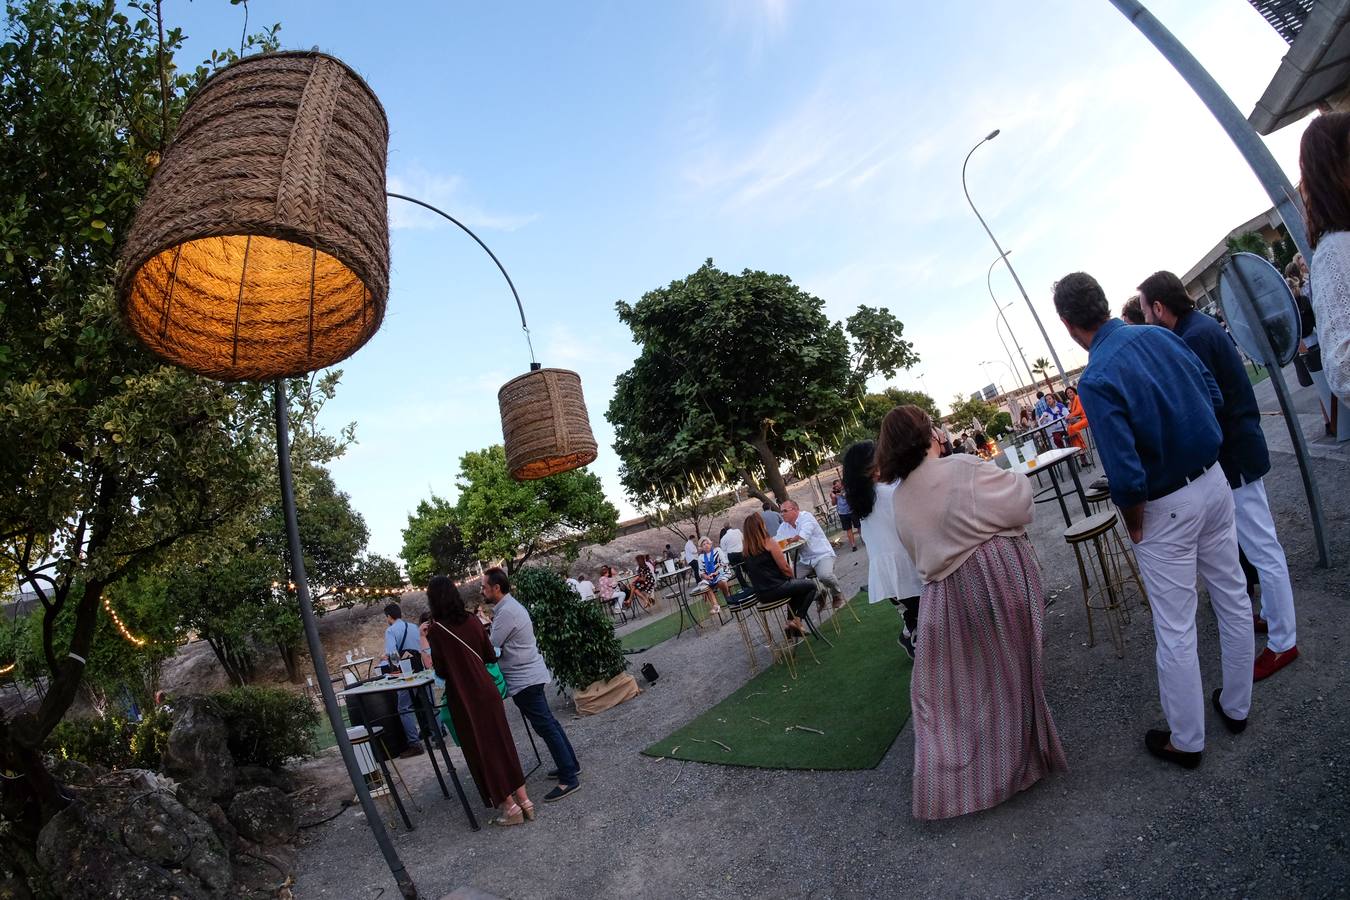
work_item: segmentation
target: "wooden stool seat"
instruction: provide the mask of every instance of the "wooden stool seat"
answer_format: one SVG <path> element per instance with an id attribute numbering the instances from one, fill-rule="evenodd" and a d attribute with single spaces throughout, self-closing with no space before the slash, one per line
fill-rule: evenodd
<path id="1" fill-rule="evenodd" d="M 1131 548 L 1126 545 L 1118 528 L 1119 518 L 1114 509 L 1109 509 L 1074 523 L 1064 531 L 1064 538 L 1074 551 L 1079 570 L 1088 625 L 1088 647 L 1095 646 L 1093 615 L 1094 610 L 1105 614 L 1110 635 L 1119 657 L 1124 657 L 1124 625 L 1129 623 L 1129 594 L 1136 594 L 1142 606 L 1147 607 L 1147 597 Z"/>
<path id="2" fill-rule="evenodd" d="M 1067 543 L 1074 544 L 1086 541 L 1112 530 L 1118 517 L 1114 511 L 1105 511 L 1075 522 L 1064 530 L 1064 537 Z"/>

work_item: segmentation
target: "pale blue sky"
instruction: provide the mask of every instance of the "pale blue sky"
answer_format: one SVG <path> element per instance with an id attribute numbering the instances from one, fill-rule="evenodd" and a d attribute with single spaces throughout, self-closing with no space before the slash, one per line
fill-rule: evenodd
<path id="1" fill-rule="evenodd" d="M 824 299 L 835 319 L 864 303 L 891 307 L 924 360 L 916 369 L 941 405 L 986 383 L 979 360 L 1004 360 L 984 279 L 995 253 L 961 196 L 960 161 L 994 127 L 1004 132 L 970 161 L 970 192 L 1007 248 L 1067 367 L 1083 361 L 1052 314 L 1049 285 L 1068 270 L 1092 271 L 1118 302 L 1156 268 L 1185 271 L 1228 230 L 1270 205 L 1221 131 L 1172 70 L 1106 0 L 917 3 L 795 2 L 784 0 L 654 3 L 253 2 L 252 23 L 281 21 L 283 46 L 331 51 L 366 76 L 390 116 L 390 188 L 424 198 L 468 222 L 500 256 L 521 291 L 540 362 L 580 371 L 601 453 L 595 465 L 613 502 L 627 515 L 605 413 L 614 379 L 637 355 L 613 306 L 688 274 L 710 255 L 722 268 L 781 271 Z M 370 525 L 372 550 L 396 557 L 408 511 L 432 491 L 452 497 L 459 455 L 501 440 L 495 390 L 529 365 L 510 294 L 486 254 L 453 227 L 393 200 L 391 292 L 383 331 L 342 367 L 345 377 L 328 422 L 358 421 L 358 443 L 333 470 Z M 1287 46 L 1244 0 L 1156 0 L 1148 5 L 1200 58 L 1246 112 L 1267 84 Z M 222 0 L 165 4 L 190 37 L 187 60 L 238 42 L 242 14 Z M 1047 354 L 1005 271 L 993 281 L 1029 358 Z M 1269 141 L 1277 157 L 1295 179 L 1299 124 Z M 1009 381 L 1002 362 L 988 373 Z M 910 373 L 894 383 L 920 386 Z"/>

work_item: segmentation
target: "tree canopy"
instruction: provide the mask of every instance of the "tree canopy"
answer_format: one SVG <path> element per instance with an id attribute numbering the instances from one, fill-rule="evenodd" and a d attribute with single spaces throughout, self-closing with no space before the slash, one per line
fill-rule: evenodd
<path id="1" fill-rule="evenodd" d="M 583 468 L 531 481 L 518 481 L 510 475 L 503 446 L 497 445 L 462 456 L 458 478 L 459 498 L 454 506 L 435 495 L 419 504 L 404 532 L 404 560 L 415 583 L 430 574 L 464 575 L 474 560 L 502 560 L 510 572 L 542 552 L 554 552 L 571 562 L 585 543 L 606 543 L 617 534 L 618 511 L 605 497 L 599 477 Z"/>
<path id="2" fill-rule="evenodd" d="M 631 369 L 619 376 L 607 417 L 614 426 L 623 484 L 638 506 L 651 507 L 706 493 L 709 486 L 741 480 L 753 495 L 768 500 L 762 482 L 779 502 L 787 498 L 782 462 L 836 450 L 871 376 L 890 376 L 918 361 L 911 344 L 903 339 L 903 325 L 887 310 L 862 306 L 844 325 L 828 320 L 821 300 L 798 287 L 787 276 L 747 270 L 738 275 L 721 271 L 709 260 L 692 275 L 646 294 L 634 304 L 617 303 L 618 318 L 628 325 L 642 351 Z"/>

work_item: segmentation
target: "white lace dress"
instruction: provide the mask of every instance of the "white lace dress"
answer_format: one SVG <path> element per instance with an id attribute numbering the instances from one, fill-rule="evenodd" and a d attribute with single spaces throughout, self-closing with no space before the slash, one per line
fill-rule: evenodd
<path id="1" fill-rule="evenodd" d="M 877 483 L 874 506 L 870 514 L 859 522 L 862 539 L 867 549 L 869 560 L 868 596 L 871 604 L 893 598 L 902 599 L 921 596 L 923 582 L 902 543 L 895 519 L 894 506 L 894 495 L 897 483 Z"/>
<path id="2" fill-rule="evenodd" d="M 1343 403 L 1350 403 L 1350 232 L 1333 232 L 1322 235 L 1310 263 L 1310 300 L 1315 314 L 1317 335 L 1321 349 L 1324 372 L 1331 390 Z"/>

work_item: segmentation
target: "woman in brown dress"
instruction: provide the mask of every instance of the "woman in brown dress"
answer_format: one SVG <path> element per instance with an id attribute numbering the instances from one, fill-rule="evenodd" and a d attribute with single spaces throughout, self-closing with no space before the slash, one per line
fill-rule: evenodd
<path id="1" fill-rule="evenodd" d="M 435 673 L 445 681 L 450 711 L 470 773 L 486 805 L 498 807 L 500 814 L 491 821 L 496 825 L 516 825 L 535 818 L 535 807 L 526 794 L 524 777 L 500 695 L 485 666 L 498 657 L 481 622 L 467 611 L 457 587 L 448 577 L 438 575 L 431 580 L 427 591 L 432 621 L 427 633 Z"/>

